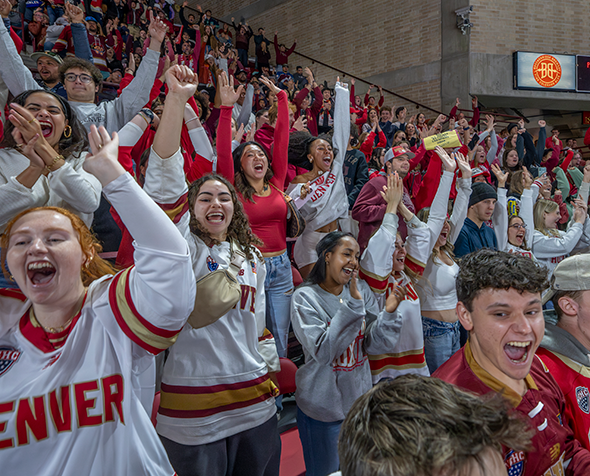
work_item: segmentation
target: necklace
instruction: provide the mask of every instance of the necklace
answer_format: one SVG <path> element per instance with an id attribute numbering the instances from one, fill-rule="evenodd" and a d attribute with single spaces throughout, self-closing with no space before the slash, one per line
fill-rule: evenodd
<path id="1" fill-rule="evenodd" d="M 32 305 L 29 312 L 29 317 L 33 324 L 37 324 L 39 326 L 47 333 L 54 334 L 63 332 L 71 323 L 74 317 L 78 315 L 80 312 L 84 303 L 85 298 L 80 304 L 77 310 L 73 314 L 62 326 L 54 327 L 47 327 L 41 324 L 36 317 Z"/>
<path id="2" fill-rule="evenodd" d="M 56 327 L 47 327 L 41 324 L 36 317 L 33 309 L 31 306 L 30 313 L 30 318 L 33 323 L 37 324 L 47 333 L 55 334 L 63 332 L 70 324 L 72 322 L 73 318 L 77 313 L 71 316 L 62 326 Z"/>
<path id="3" fill-rule="evenodd" d="M 268 184 L 265 183 L 264 187 L 263 187 L 262 191 L 255 191 L 256 195 L 260 195 L 264 193 L 268 190 L 269 187 Z"/>

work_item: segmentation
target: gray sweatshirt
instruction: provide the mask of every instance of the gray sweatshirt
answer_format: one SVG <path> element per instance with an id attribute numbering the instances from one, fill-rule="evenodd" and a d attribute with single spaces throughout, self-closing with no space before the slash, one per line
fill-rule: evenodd
<path id="1" fill-rule="evenodd" d="M 305 363 L 296 374 L 297 389 L 296 394 L 297 406 L 308 416 L 319 421 L 330 422 L 343 420 L 355 400 L 372 387 L 371 373 L 367 353 L 378 355 L 386 352 L 397 342 L 402 321 L 401 315 L 378 310 L 378 305 L 373 293 L 364 281 L 358 279 L 358 287 L 363 299 L 357 300 L 351 297 L 348 284 L 339 296 L 327 292 L 318 285 L 301 286 L 294 292 L 291 303 L 291 318 L 295 334 L 304 349 Z"/>
<path id="2" fill-rule="evenodd" d="M 540 346 L 554 353 L 560 354 L 572 360 L 581 364 L 586 367 L 590 367 L 590 355 L 587 349 L 573 336 L 568 332 L 550 323 L 546 323 L 545 333 Z"/>
<path id="3" fill-rule="evenodd" d="M 100 104 L 75 102 L 69 101 L 83 125 L 89 132 L 91 123 L 97 126 L 104 125 L 109 134 L 119 130 L 136 115 L 149 100 L 150 91 L 154 83 L 158 67 L 159 53 L 155 51 L 148 49 L 140 64 L 135 77 L 116 100 L 105 101 Z M 3 22 L 0 22 L 0 75 L 13 95 L 17 96 L 23 92 L 31 89 L 44 90 L 34 79 L 31 72 L 24 64 Z"/>

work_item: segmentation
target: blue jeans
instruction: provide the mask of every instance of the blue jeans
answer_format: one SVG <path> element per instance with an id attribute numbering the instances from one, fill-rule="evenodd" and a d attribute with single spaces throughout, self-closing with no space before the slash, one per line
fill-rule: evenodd
<path id="1" fill-rule="evenodd" d="M 47 12 L 49 19 L 50 25 L 53 25 L 57 19 L 58 18 L 64 15 L 64 11 L 63 7 L 57 5 L 53 7 L 51 5 L 47 5 Z"/>
<path id="2" fill-rule="evenodd" d="M 458 320 L 453 323 L 432 319 L 422 316 L 424 339 L 425 356 L 427 365 L 431 374 L 440 366 L 448 360 L 454 353 L 460 349 L 460 325 Z"/>
<path id="3" fill-rule="evenodd" d="M 265 286 L 266 304 L 266 327 L 274 336 L 278 354 L 281 357 L 287 357 L 287 351 L 288 337 L 290 322 L 290 304 L 293 291 L 293 281 L 292 277 L 291 264 L 286 251 L 281 255 L 274 257 L 265 258 L 266 272 Z"/>
<path id="4" fill-rule="evenodd" d="M 306 469 L 306 476 L 326 476 L 339 470 L 338 445 L 338 438 L 341 426 L 343 421 L 329 422 L 322 422 L 311 418 L 303 413 L 298 406 L 297 411 L 297 424 L 300 438 L 302 445 Z"/>

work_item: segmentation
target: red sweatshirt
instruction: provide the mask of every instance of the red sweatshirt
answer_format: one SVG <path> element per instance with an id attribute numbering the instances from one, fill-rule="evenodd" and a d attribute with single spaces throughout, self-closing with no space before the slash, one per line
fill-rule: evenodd
<path id="1" fill-rule="evenodd" d="M 275 128 L 272 167 L 274 174 L 270 181 L 271 185 L 271 194 L 265 197 L 254 196 L 252 201 L 245 199 L 240 193 L 239 195 L 249 219 L 252 230 L 263 242 L 262 252 L 277 252 L 286 249 L 287 206 L 282 194 L 278 191 L 283 189 L 288 164 L 289 118 L 288 102 L 285 90 L 278 93 L 278 108 L 277 123 Z M 231 130 L 231 114 L 233 108 L 222 106 L 218 128 L 217 141 L 218 163 L 218 173 L 224 176 L 233 184 L 235 175 L 231 146 L 232 139 Z"/>
<path id="2" fill-rule="evenodd" d="M 306 109 L 305 113 L 307 120 L 307 127 L 310 133 L 314 136 L 318 135 L 317 117 L 321 109 L 323 101 L 323 97 L 321 93 L 320 88 L 316 86 L 313 91 L 314 95 L 314 101 L 311 106 Z M 293 101 L 297 107 L 297 111 L 295 113 L 295 120 L 301 115 L 301 106 L 303 101 L 309 93 L 308 87 L 306 85 L 295 97 Z"/>
<path id="3" fill-rule="evenodd" d="M 274 44 L 276 60 L 276 65 L 283 65 L 288 64 L 288 57 L 292 54 L 296 47 L 296 43 L 297 42 L 293 43 L 292 47 L 283 53 L 280 51 L 277 36 L 275 33 L 274 40 Z"/>

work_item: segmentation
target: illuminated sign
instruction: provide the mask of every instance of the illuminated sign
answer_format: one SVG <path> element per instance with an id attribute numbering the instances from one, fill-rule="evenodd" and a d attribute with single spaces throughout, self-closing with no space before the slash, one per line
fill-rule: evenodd
<path id="1" fill-rule="evenodd" d="M 577 58 L 577 90 L 581 92 L 590 92 L 590 56 L 578 55 Z"/>
<path id="2" fill-rule="evenodd" d="M 528 89 L 562 91 L 576 91 L 576 57 L 573 55 L 559 55 L 538 53 L 520 52 L 514 53 L 514 85 L 515 89 Z"/>

